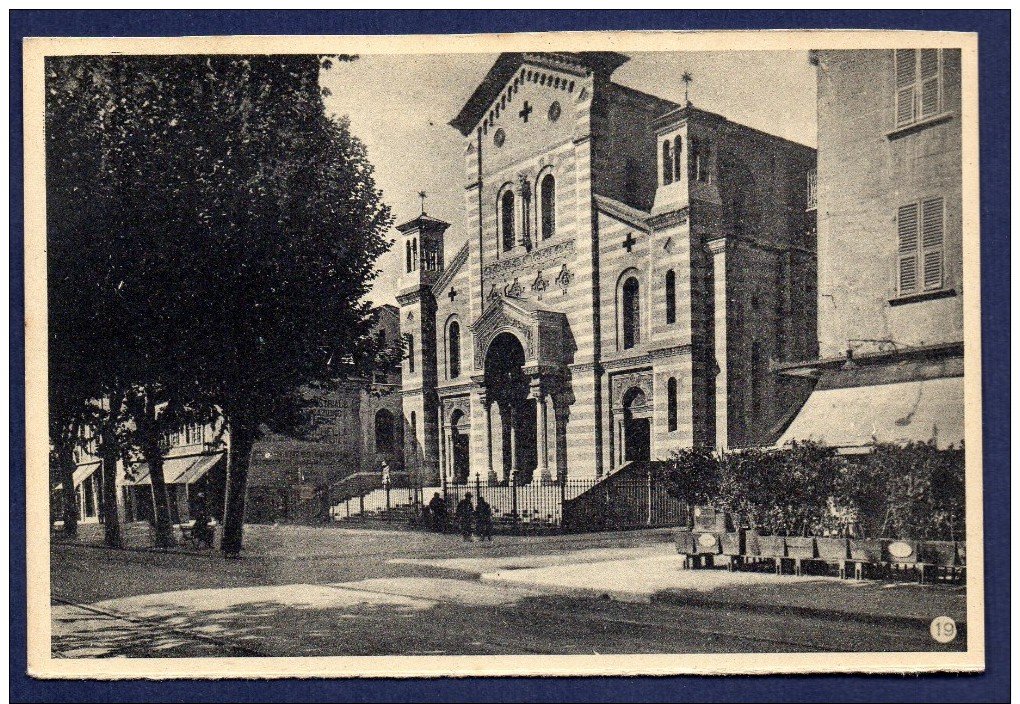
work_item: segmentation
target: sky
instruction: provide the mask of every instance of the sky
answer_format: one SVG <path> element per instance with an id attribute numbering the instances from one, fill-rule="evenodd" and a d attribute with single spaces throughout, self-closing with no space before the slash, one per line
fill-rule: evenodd
<path id="1" fill-rule="evenodd" d="M 447 123 L 456 115 L 496 60 L 497 54 L 361 55 L 357 61 L 336 63 L 322 75 L 321 82 L 332 94 L 324 100 L 329 114 L 349 117 L 353 134 L 366 144 L 376 182 L 399 225 L 421 213 L 420 191 L 426 191 L 425 210 L 431 216 L 450 222 L 445 244 L 447 263 L 465 241 L 463 136 Z M 645 52 L 629 54 L 632 58 L 614 73 L 613 81 L 682 104 L 684 70 L 693 74 L 689 99 L 697 107 L 723 115 L 729 119 L 812 147 L 816 145 L 816 77 L 805 51 L 728 51 L 724 52 Z M 403 268 L 399 247 L 394 247 L 377 262 L 380 273 L 370 297 L 376 304 L 395 303 L 396 281 Z M 393 229 L 389 238 L 396 239 L 398 233 Z"/>

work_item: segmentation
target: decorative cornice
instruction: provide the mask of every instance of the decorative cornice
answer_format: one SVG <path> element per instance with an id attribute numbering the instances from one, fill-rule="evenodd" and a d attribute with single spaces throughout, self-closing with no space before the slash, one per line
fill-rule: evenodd
<path id="1" fill-rule="evenodd" d="M 593 200 L 597 209 L 621 221 L 646 233 L 651 231 L 648 221 L 650 214 L 603 195 L 595 194 Z"/>
<path id="2" fill-rule="evenodd" d="M 647 221 L 649 227 L 653 230 L 659 230 L 674 226 L 687 224 L 689 221 L 689 207 L 685 207 L 678 210 L 671 211 L 650 217 Z"/>
<path id="3" fill-rule="evenodd" d="M 657 360 L 692 353 L 692 345 L 687 344 L 653 349 L 643 353 L 616 357 L 600 360 L 607 371 L 611 371 L 650 364 Z"/>
<path id="4" fill-rule="evenodd" d="M 497 260 L 483 266 L 483 278 L 491 278 L 513 270 L 539 265 L 561 256 L 571 256 L 575 250 L 575 241 L 572 239 L 551 245 L 543 246 L 525 254 L 510 258 Z"/>

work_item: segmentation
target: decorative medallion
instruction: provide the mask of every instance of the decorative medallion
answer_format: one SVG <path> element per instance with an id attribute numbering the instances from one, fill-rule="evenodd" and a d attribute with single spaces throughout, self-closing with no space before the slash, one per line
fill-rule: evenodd
<path id="1" fill-rule="evenodd" d="M 548 112 L 548 119 L 554 122 L 558 120 L 561 114 L 561 107 L 559 101 L 554 101 L 550 106 Z"/>
<path id="2" fill-rule="evenodd" d="M 543 276 L 541 270 L 540 270 L 531 286 L 532 291 L 536 293 L 538 299 L 541 300 L 544 292 L 548 287 L 548 282 Z"/>
<path id="3" fill-rule="evenodd" d="M 509 298 L 520 298 L 523 296 L 524 290 L 523 286 L 519 282 L 519 278 L 515 277 L 512 283 L 504 288 L 504 294 Z"/>
<path id="4" fill-rule="evenodd" d="M 505 142 L 506 137 L 505 132 L 502 128 L 496 130 L 494 137 L 494 143 L 497 148 L 501 148 Z"/>
<path id="5" fill-rule="evenodd" d="M 566 263 L 564 263 L 554 282 L 561 288 L 563 295 L 565 295 L 568 287 L 574 276 L 574 274 L 569 271 Z"/>

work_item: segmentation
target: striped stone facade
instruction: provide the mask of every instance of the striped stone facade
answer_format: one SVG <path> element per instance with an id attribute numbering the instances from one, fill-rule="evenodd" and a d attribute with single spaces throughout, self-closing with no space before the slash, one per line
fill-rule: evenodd
<path id="1" fill-rule="evenodd" d="M 730 122 L 717 115 L 672 103 L 611 82 L 611 74 L 627 57 L 601 52 L 582 54 L 503 54 L 452 124 L 464 135 L 466 244 L 441 272 L 409 271 L 400 286 L 401 326 L 415 339 L 413 372 L 407 360 L 403 371 L 405 428 L 415 413 L 420 451 L 425 481 L 482 479 L 521 482 L 601 477 L 632 460 L 665 458 L 674 449 L 692 446 L 731 446 L 752 443 L 778 421 L 790 394 L 769 372 L 769 362 L 814 354 L 814 251 L 812 214 L 806 212 L 806 175 L 814 166 L 814 150 Z M 405 238 L 441 237 L 446 225 L 424 216 L 399 227 Z M 699 164 L 686 144 L 699 143 Z M 671 151 L 665 155 L 659 146 L 668 139 Z"/>

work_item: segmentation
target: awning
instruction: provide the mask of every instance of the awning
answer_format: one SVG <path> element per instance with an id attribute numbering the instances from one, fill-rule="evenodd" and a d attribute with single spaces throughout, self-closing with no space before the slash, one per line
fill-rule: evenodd
<path id="1" fill-rule="evenodd" d="M 98 461 L 85 464 L 78 465 L 73 474 L 73 483 L 75 487 L 79 486 L 95 472 L 102 464 Z"/>
<path id="2" fill-rule="evenodd" d="M 843 448 L 864 448 L 879 443 L 935 442 L 941 450 L 953 445 L 960 448 L 964 437 L 964 378 L 957 376 L 896 383 L 818 390 L 813 392 L 795 419 L 777 442 L 778 447 L 795 440 L 810 440 L 826 445 Z"/>
<path id="3" fill-rule="evenodd" d="M 164 483 L 169 484 L 185 485 L 194 483 L 203 476 L 224 456 L 221 452 L 216 454 L 164 459 L 163 467 Z M 148 464 L 143 462 L 133 466 L 134 479 L 124 481 L 124 485 L 133 486 L 151 486 L 151 478 Z"/>

